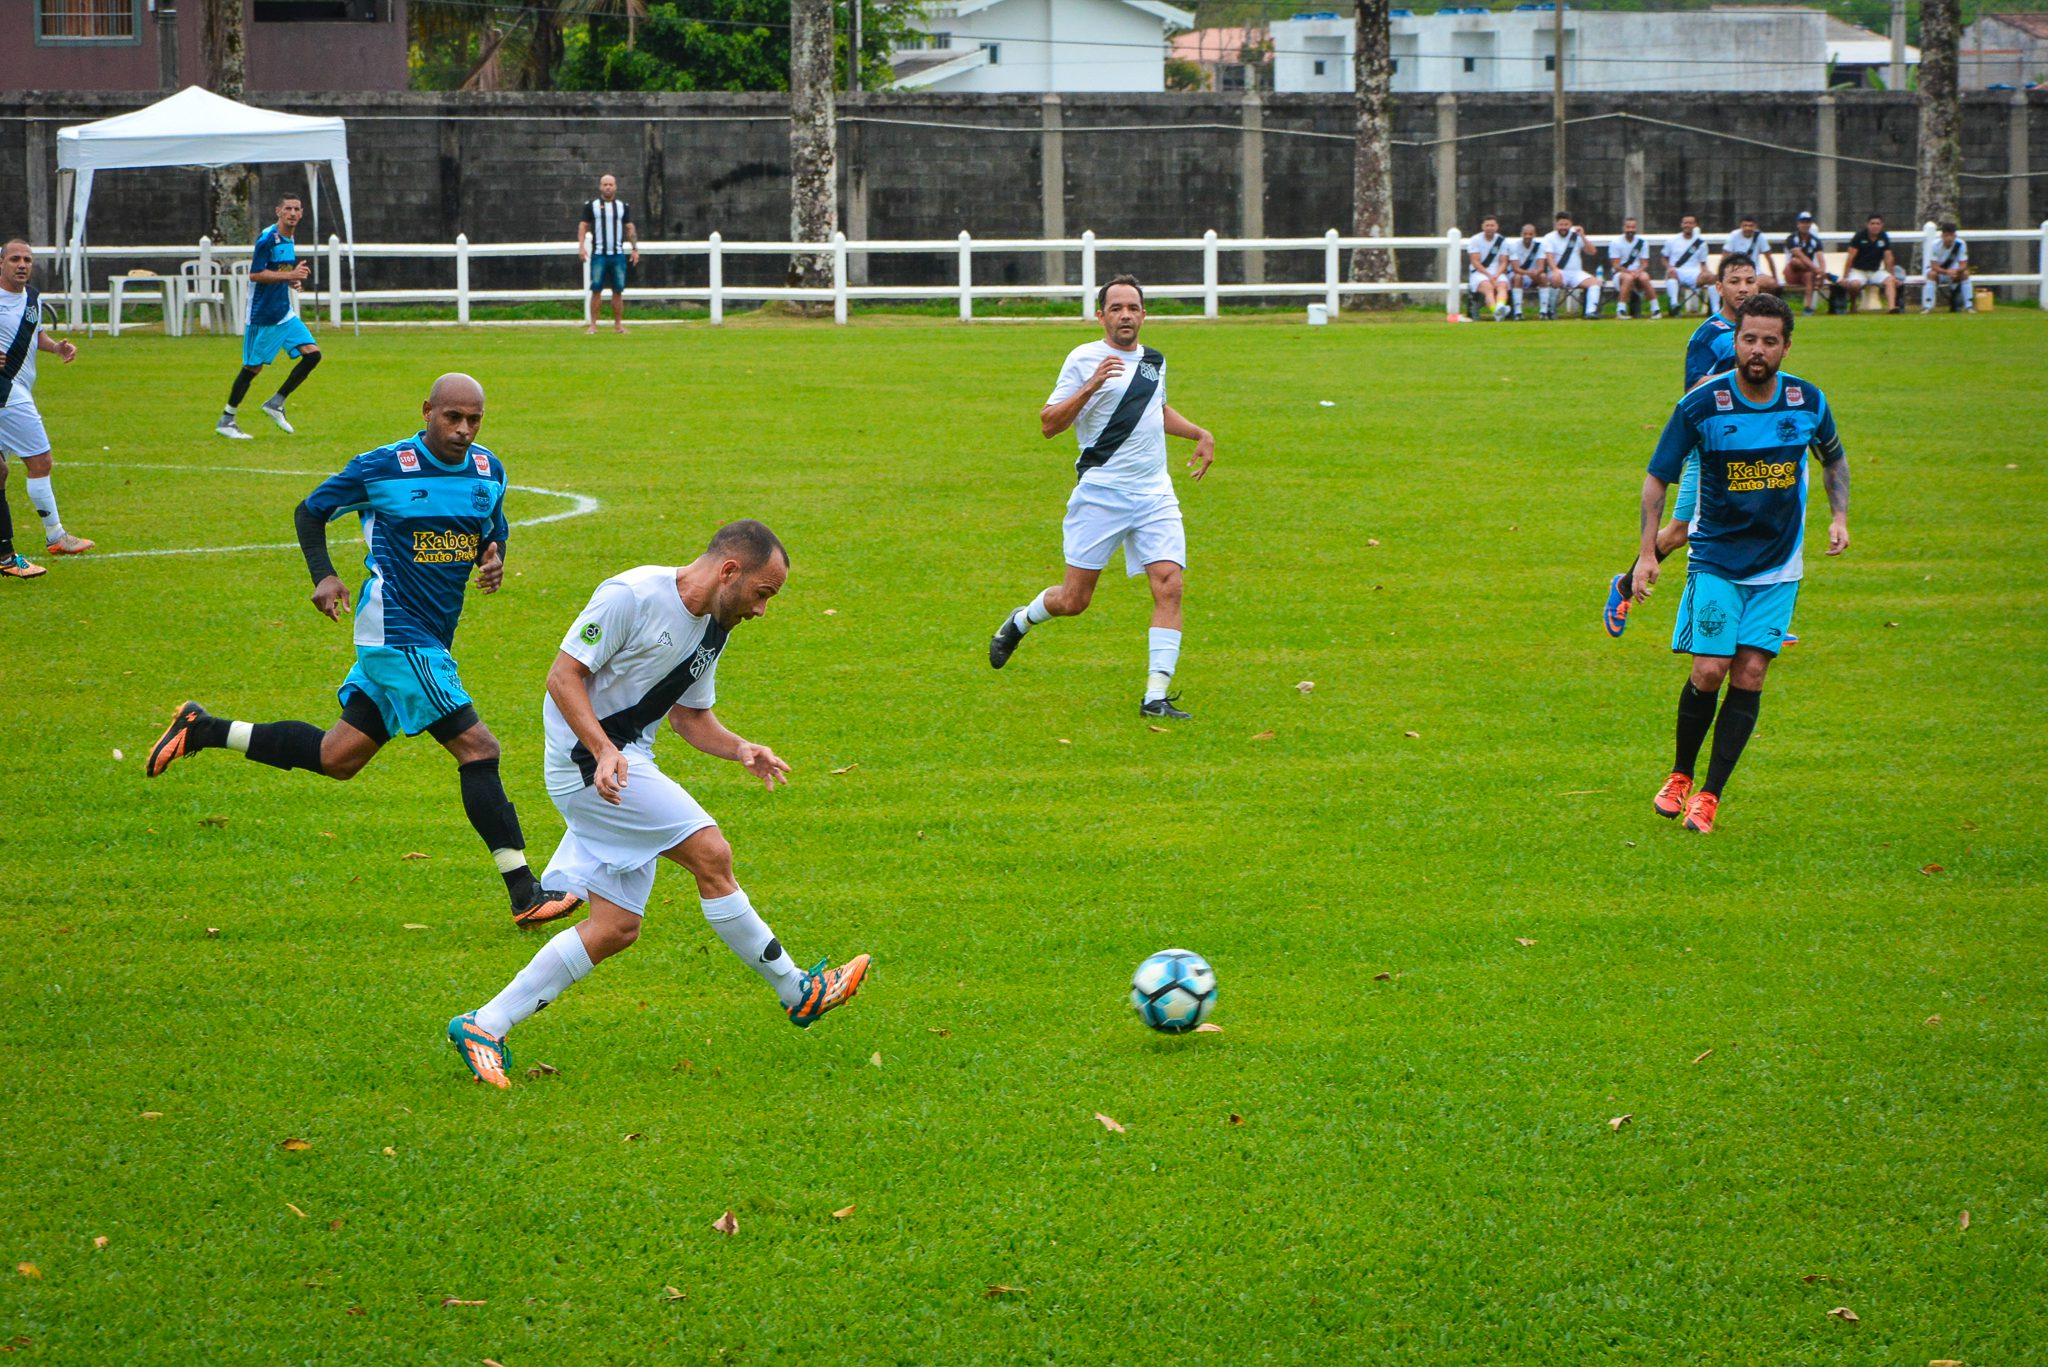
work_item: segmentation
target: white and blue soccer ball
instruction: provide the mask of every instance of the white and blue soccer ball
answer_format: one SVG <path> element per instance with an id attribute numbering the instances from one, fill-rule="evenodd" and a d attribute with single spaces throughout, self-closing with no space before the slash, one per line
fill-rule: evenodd
<path id="1" fill-rule="evenodd" d="M 1131 1002 L 1143 1021 L 1154 1030 L 1175 1034 L 1189 1032 L 1208 1019 L 1215 1004 L 1218 983 L 1212 967 L 1199 955 L 1183 949 L 1167 949 L 1151 955 L 1139 965 L 1132 979 Z"/>

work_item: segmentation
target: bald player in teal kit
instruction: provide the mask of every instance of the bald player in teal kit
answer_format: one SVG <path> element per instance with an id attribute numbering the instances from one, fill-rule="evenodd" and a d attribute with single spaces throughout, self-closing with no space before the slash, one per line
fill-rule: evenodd
<path id="1" fill-rule="evenodd" d="M 1682 397 L 1660 437 L 1642 487 L 1639 556 L 1632 576 L 1635 600 L 1649 596 L 1659 574 L 1658 536 L 1668 486 L 1682 476 L 1689 455 L 1698 459 L 1699 490 L 1686 583 L 1674 629 L 1672 651 L 1692 655 L 1693 666 L 1678 703 L 1675 764 L 1653 805 L 1660 816 L 1681 817 L 1686 830 L 1711 833 L 1722 792 L 1756 724 L 1765 674 L 1789 633 L 1803 572 L 1803 532 L 1808 499 L 1808 449 L 1819 457 L 1831 516 L 1826 554 L 1838 555 L 1848 548 L 1849 467 L 1826 395 L 1808 381 L 1779 372 L 1794 329 L 1792 311 L 1776 296 L 1759 294 L 1744 302 L 1735 320 L 1735 369 L 1709 378 Z M 1714 740 L 1706 780 L 1694 785 L 1695 762 L 1711 728 Z"/>

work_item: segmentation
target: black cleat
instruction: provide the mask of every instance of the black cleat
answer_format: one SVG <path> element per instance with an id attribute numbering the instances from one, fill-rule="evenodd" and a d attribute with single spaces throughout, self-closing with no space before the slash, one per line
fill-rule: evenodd
<path id="1" fill-rule="evenodd" d="M 169 725 L 152 748 L 147 758 L 145 768 L 146 776 L 153 778 L 164 772 L 172 762 L 198 747 L 192 744 L 190 733 L 193 726 L 210 715 L 197 702 L 187 701 L 179 707 Z"/>
<path id="2" fill-rule="evenodd" d="M 989 647 L 989 662 L 994 669 L 1002 669 L 1026 634 L 1017 628 L 1013 612 L 1008 614 L 991 639 Z"/>
<path id="3" fill-rule="evenodd" d="M 521 928 L 532 928 L 573 915 L 582 904 L 582 898 L 572 893 L 543 889 L 536 884 L 525 904 L 514 904 L 511 914 L 514 924 Z"/>
<path id="4" fill-rule="evenodd" d="M 1161 698 L 1141 701 L 1141 716 L 1153 718 L 1162 718 L 1182 720 L 1191 718 L 1191 714 L 1180 709 L 1175 705 L 1181 695 L 1177 693 Z"/>

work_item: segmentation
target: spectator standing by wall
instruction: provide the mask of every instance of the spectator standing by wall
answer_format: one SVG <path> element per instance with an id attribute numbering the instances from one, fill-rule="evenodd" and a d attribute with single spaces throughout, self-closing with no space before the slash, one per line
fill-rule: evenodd
<path id="1" fill-rule="evenodd" d="M 608 173 L 600 178 L 598 197 L 584 203 L 578 230 L 580 256 L 589 263 L 590 296 L 586 321 L 586 334 L 595 334 L 601 295 L 609 288 L 612 298 L 613 331 L 624 333 L 623 310 L 629 267 L 638 264 L 637 233 L 628 204 L 617 197 L 617 179 Z"/>

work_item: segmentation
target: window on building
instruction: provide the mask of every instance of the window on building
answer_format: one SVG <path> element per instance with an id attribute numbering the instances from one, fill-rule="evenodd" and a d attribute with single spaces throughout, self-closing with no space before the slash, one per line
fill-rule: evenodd
<path id="1" fill-rule="evenodd" d="M 1471 56 L 1467 56 L 1462 59 L 1462 70 L 1466 73 L 1472 73 L 1476 71 L 1476 58 Z"/>
<path id="2" fill-rule="evenodd" d="M 44 43 L 140 43 L 140 0 L 36 0 L 36 41 Z"/>
<path id="3" fill-rule="evenodd" d="M 1246 67 L 1242 64 L 1220 64 L 1217 68 L 1217 79 L 1216 88 L 1223 92 L 1242 92 L 1247 88 Z"/>
<path id="4" fill-rule="evenodd" d="M 346 21 L 371 22 L 388 17 L 388 0 L 254 0 L 252 13 L 255 22 Z"/>
<path id="5" fill-rule="evenodd" d="M 979 48 L 987 54 L 987 64 L 993 66 L 1001 63 L 1001 45 L 997 43 L 981 43 Z"/>
<path id="6" fill-rule="evenodd" d="M 1544 59 L 1544 68 L 1546 72 L 1554 72 L 1556 68 L 1556 59 L 1555 54 L 1547 54 Z"/>
<path id="7" fill-rule="evenodd" d="M 1322 59 L 1316 59 L 1313 64 L 1313 74 L 1317 76 L 1322 76 L 1326 74 L 1326 60 Z"/>
<path id="8" fill-rule="evenodd" d="M 948 32 L 935 32 L 930 35 L 929 48 L 936 50 L 949 50 L 952 46 L 952 34 Z"/>

